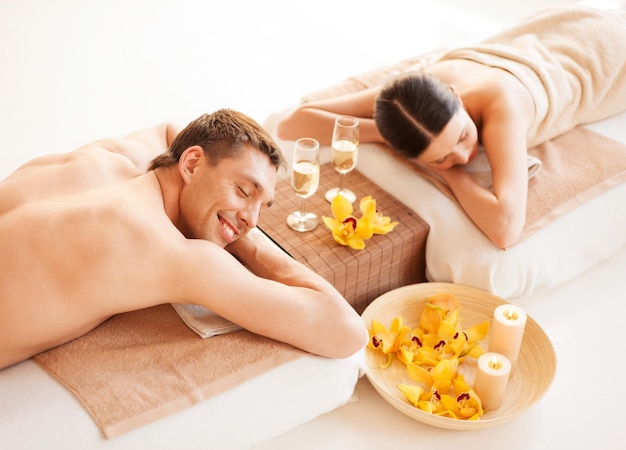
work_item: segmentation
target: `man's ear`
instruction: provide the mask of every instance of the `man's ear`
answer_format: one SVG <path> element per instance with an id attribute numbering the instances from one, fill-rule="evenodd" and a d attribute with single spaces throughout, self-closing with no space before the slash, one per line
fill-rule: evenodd
<path id="1" fill-rule="evenodd" d="M 178 166 L 181 176 L 185 183 L 188 183 L 192 175 L 199 166 L 204 159 L 204 152 L 201 146 L 193 146 L 186 149 L 181 155 L 178 162 Z"/>

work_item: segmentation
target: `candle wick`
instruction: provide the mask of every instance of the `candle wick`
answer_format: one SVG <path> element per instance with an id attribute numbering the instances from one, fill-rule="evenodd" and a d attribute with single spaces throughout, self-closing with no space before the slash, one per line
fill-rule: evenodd
<path id="1" fill-rule="evenodd" d="M 493 370 L 498 370 L 501 368 L 501 364 L 499 360 L 497 358 L 493 357 L 488 362 L 488 367 Z"/>
<path id="2" fill-rule="evenodd" d="M 507 309 L 504 314 L 505 319 L 510 320 L 516 320 L 518 319 L 518 315 L 517 312 L 511 309 Z"/>

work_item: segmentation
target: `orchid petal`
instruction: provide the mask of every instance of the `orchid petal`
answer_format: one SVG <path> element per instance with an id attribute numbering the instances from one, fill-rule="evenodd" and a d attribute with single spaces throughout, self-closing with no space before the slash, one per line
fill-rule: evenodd
<path id="1" fill-rule="evenodd" d="M 347 218 L 351 216 L 353 209 L 352 204 L 345 197 L 341 195 L 337 195 L 331 202 L 331 210 L 333 215 L 337 221 L 342 222 Z"/>
<path id="2" fill-rule="evenodd" d="M 428 302 L 433 305 L 439 306 L 445 311 L 451 311 L 455 309 L 459 309 L 460 306 L 458 300 L 453 294 L 445 293 L 440 293 L 433 296 L 428 299 Z"/>
<path id="3" fill-rule="evenodd" d="M 420 398 L 424 392 L 424 390 L 422 387 L 415 385 L 399 384 L 398 388 L 405 396 L 409 402 L 413 404 L 414 406 L 418 407 L 420 400 Z"/>
<path id="4" fill-rule="evenodd" d="M 415 364 L 406 364 L 407 370 L 410 377 L 415 381 L 419 383 L 423 383 L 430 387 L 434 382 L 433 376 L 427 370 L 420 366 Z"/>
<path id="5" fill-rule="evenodd" d="M 486 321 L 468 328 L 465 332 L 468 338 L 468 342 L 473 343 L 478 342 L 484 339 L 487 335 L 489 331 L 489 321 Z"/>

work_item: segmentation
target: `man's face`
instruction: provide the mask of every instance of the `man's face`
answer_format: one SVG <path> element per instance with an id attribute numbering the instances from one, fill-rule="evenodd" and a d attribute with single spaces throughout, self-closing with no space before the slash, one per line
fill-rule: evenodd
<path id="1" fill-rule="evenodd" d="M 204 239 L 223 247 L 244 235 L 257 225 L 260 212 L 273 203 L 277 173 L 268 156 L 255 148 L 249 147 L 242 151 L 240 157 L 223 159 L 215 166 L 210 166 L 202 153 L 191 173 L 188 181 L 182 191 L 180 200 L 181 230 L 186 237 L 192 239 Z"/>

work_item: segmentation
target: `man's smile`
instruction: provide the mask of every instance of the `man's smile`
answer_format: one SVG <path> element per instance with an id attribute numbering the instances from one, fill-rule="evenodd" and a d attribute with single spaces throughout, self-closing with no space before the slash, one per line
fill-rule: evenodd
<path id="1" fill-rule="evenodd" d="M 239 234 L 238 230 L 235 228 L 227 221 L 220 216 L 218 218 L 220 225 L 221 223 L 222 234 L 225 238 L 228 243 L 232 243 L 237 235 Z"/>

